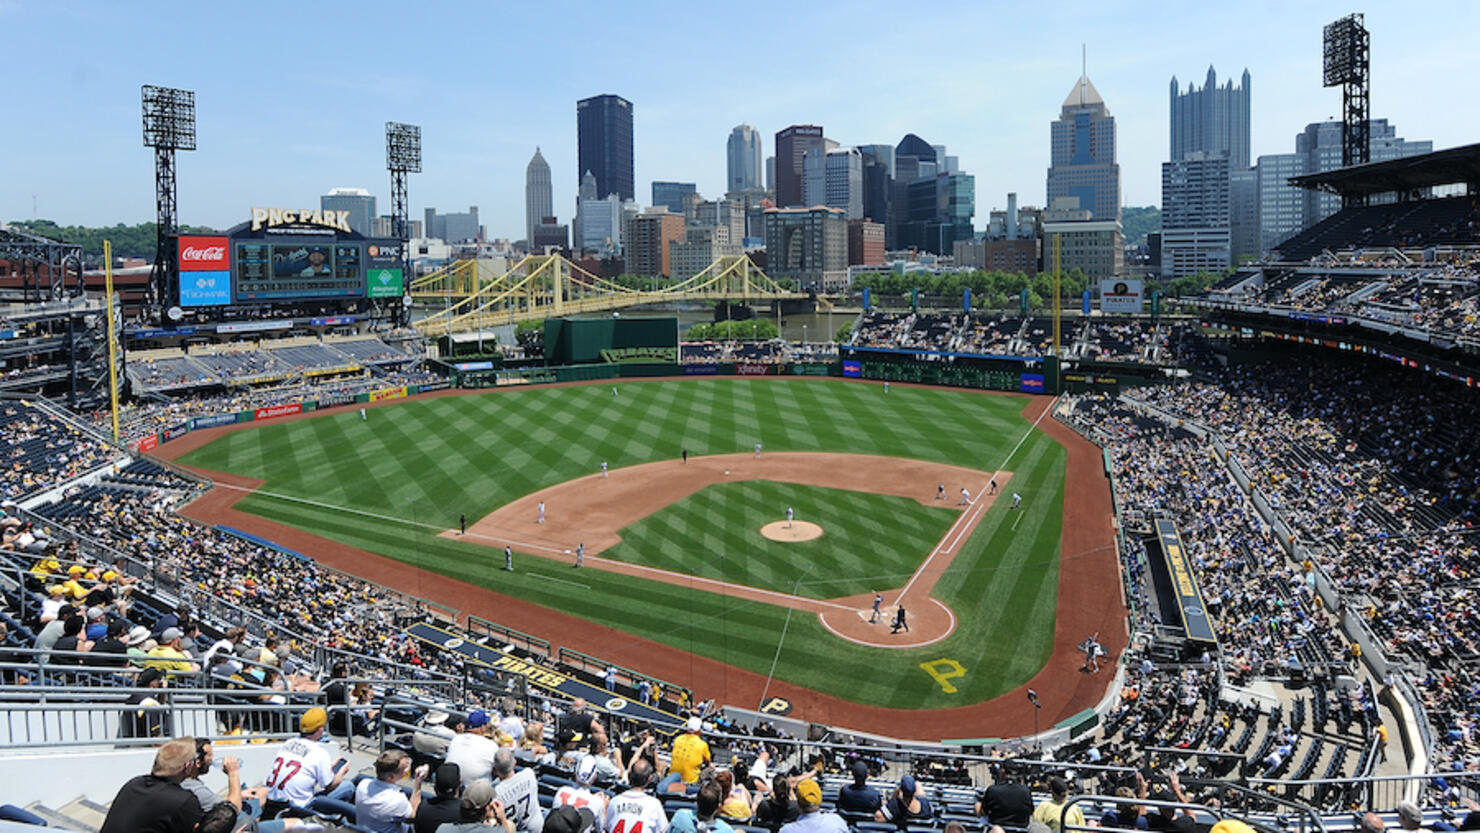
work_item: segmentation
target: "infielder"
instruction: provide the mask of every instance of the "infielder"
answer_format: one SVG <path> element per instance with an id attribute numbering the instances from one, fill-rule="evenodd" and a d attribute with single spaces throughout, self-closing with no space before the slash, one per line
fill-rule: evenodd
<path id="1" fill-rule="evenodd" d="M 936 498 L 934 499 L 940 500 L 944 500 L 944 492 L 945 488 L 943 483 L 938 484 Z"/>
<path id="2" fill-rule="evenodd" d="M 1020 508 L 1021 501 L 1022 499 L 1019 493 L 1013 492 L 1013 499 L 1012 508 L 1016 509 Z"/>
<path id="3" fill-rule="evenodd" d="M 460 534 L 465 534 L 466 530 L 466 518 L 465 514 L 460 514 Z"/>
<path id="4" fill-rule="evenodd" d="M 881 605 L 884 597 L 876 591 L 874 596 L 871 616 L 869 620 L 870 624 L 876 623 L 881 617 Z"/>
<path id="5" fill-rule="evenodd" d="M 787 528 L 791 528 L 793 524 L 794 512 L 792 507 L 787 507 L 786 511 L 787 523 Z"/>
<path id="6" fill-rule="evenodd" d="M 969 505 L 973 502 L 969 491 L 964 486 L 961 490 L 961 498 L 958 505 Z"/>
<path id="7" fill-rule="evenodd" d="M 537 524 L 542 524 L 545 522 L 546 512 L 546 506 L 544 501 L 540 501 L 538 504 L 538 511 Z"/>
<path id="8" fill-rule="evenodd" d="M 510 545 L 506 545 L 504 552 L 505 556 L 505 565 L 504 569 L 507 571 L 513 571 L 512 562 L 512 550 Z"/>
<path id="9" fill-rule="evenodd" d="M 608 477 L 608 463 L 605 461 L 603 461 L 600 467 L 601 471 L 601 475 L 604 479 Z"/>
<path id="10" fill-rule="evenodd" d="M 578 568 L 583 566 L 584 552 L 584 541 L 578 544 L 575 553 L 575 562 L 574 567 Z"/>
<path id="11" fill-rule="evenodd" d="M 762 447 L 761 443 L 757 442 L 754 447 L 754 454 L 755 458 L 759 458 L 761 454 Z"/>

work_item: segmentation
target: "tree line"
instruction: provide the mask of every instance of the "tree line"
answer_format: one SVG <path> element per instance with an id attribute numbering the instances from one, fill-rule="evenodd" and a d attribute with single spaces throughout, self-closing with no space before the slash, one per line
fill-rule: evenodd
<path id="1" fill-rule="evenodd" d="M 62 226 L 49 219 L 11 221 L 8 226 L 32 234 L 82 246 L 85 263 L 90 267 L 101 266 L 104 240 L 110 240 L 114 257 L 139 258 L 152 262 L 157 251 L 157 224 L 152 222 L 127 225 L 121 223 L 108 227 L 91 227 L 75 225 Z M 186 233 L 217 234 L 216 230 L 202 226 L 182 226 L 181 231 Z"/>

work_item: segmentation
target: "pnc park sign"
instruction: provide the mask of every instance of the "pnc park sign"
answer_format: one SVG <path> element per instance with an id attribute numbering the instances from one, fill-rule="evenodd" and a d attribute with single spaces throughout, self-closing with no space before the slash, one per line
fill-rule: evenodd
<path id="1" fill-rule="evenodd" d="M 315 226 L 350 233 L 354 233 L 349 224 L 350 210 L 292 209 L 253 207 L 251 211 L 251 231 L 282 226 Z"/>

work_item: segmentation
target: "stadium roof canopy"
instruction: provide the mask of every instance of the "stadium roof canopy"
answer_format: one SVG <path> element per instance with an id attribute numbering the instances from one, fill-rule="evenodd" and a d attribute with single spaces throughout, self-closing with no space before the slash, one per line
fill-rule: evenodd
<path id="1" fill-rule="evenodd" d="M 1404 193 L 1431 187 L 1461 183 L 1480 186 L 1480 144 L 1473 144 L 1425 154 L 1342 168 L 1326 172 L 1292 177 L 1289 181 L 1296 186 L 1313 190 L 1322 190 L 1346 196 L 1355 196 L 1391 192 Z"/>

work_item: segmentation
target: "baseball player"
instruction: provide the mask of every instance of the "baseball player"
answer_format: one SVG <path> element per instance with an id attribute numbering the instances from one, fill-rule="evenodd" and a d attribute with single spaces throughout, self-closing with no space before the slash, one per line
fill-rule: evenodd
<path id="1" fill-rule="evenodd" d="M 1021 501 L 1022 499 L 1019 493 L 1013 492 L 1013 499 L 1012 508 L 1016 509 L 1020 508 Z"/>
<path id="2" fill-rule="evenodd" d="M 905 608 L 900 604 L 897 608 L 893 622 L 891 626 L 891 633 L 897 633 L 902 629 L 908 633 L 909 627 L 907 623 Z"/>
<path id="3" fill-rule="evenodd" d="M 546 510 L 546 506 L 544 501 L 540 501 L 538 504 L 538 511 L 537 524 L 542 524 L 545 522 Z"/>
<path id="4" fill-rule="evenodd" d="M 505 556 L 505 565 L 504 569 L 507 571 L 513 571 L 512 562 L 512 552 L 511 545 L 506 545 L 504 552 Z"/>
<path id="5" fill-rule="evenodd" d="M 762 447 L 762 443 L 756 442 L 754 448 L 754 454 L 755 458 L 759 458 L 761 454 Z"/>
<path id="6" fill-rule="evenodd" d="M 685 465 L 687 460 L 688 452 L 687 448 L 683 448 L 681 454 L 682 461 Z"/>
<path id="7" fill-rule="evenodd" d="M 617 388 L 614 385 L 611 389 L 611 396 L 614 398 L 618 396 Z"/>
<path id="8" fill-rule="evenodd" d="M 883 385 L 883 390 L 886 395 L 889 391 L 889 382 L 885 381 Z"/>
<path id="9" fill-rule="evenodd" d="M 607 479 L 608 475 L 608 465 L 607 461 L 602 461 L 600 468 L 602 477 Z"/>
<path id="10" fill-rule="evenodd" d="M 964 486 L 961 490 L 961 498 L 958 505 L 969 505 L 973 502 L 969 491 Z"/>
<path id="11" fill-rule="evenodd" d="M 787 507 L 786 512 L 787 521 L 786 528 L 791 528 L 793 524 L 794 511 L 792 507 Z"/>
<path id="12" fill-rule="evenodd" d="M 944 494 L 945 488 L 943 483 L 938 484 L 936 498 L 934 499 L 940 500 L 944 500 Z"/>
<path id="13" fill-rule="evenodd" d="M 460 515 L 460 534 L 465 534 L 466 530 L 466 518 L 465 513 Z"/>
<path id="14" fill-rule="evenodd" d="M 869 621 L 870 624 L 876 623 L 881 617 L 881 606 L 883 599 L 883 595 L 875 591 L 872 608 L 872 612 Z"/>
<path id="15" fill-rule="evenodd" d="M 367 416 L 366 409 L 362 407 L 359 411 L 362 421 L 367 421 Z"/>
<path id="16" fill-rule="evenodd" d="M 583 566 L 584 552 L 584 541 L 578 544 L 575 553 L 575 560 L 574 567 L 578 568 Z"/>

